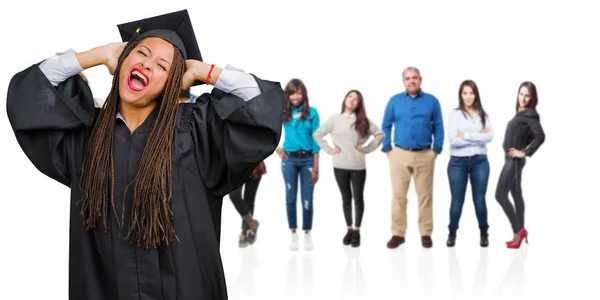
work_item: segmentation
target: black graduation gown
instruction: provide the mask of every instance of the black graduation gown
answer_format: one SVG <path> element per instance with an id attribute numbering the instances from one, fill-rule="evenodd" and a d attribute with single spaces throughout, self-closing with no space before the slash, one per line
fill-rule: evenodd
<path id="1" fill-rule="evenodd" d="M 216 89 L 199 97 L 195 103 L 181 103 L 173 147 L 173 196 L 176 233 L 181 242 L 174 245 L 148 249 L 128 243 L 120 232 L 117 221 L 121 219 L 121 201 L 125 201 L 125 221 L 123 233 L 127 233 L 127 222 L 131 204 L 132 188 L 122 197 L 126 185 L 134 178 L 150 127 L 155 117 L 156 109 L 132 135 L 121 119 L 115 119 L 114 153 L 115 175 L 115 205 L 118 215 L 114 214 L 109 203 L 108 233 L 100 226 L 96 231 L 87 231 L 80 215 L 80 171 L 93 120 L 99 109 L 95 108 L 91 91 L 86 83 L 77 74 L 54 88 L 36 64 L 13 76 L 8 89 L 7 111 L 10 122 L 20 146 L 37 169 L 71 189 L 69 284 L 69 299 L 86 300 L 168 300 L 227 299 L 226 284 L 219 251 L 222 197 L 243 184 L 251 175 L 252 170 L 275 150 L 279 142 L 282 128 L 284 95 L 279 83 L 266 81 L 255 77 L 262 93 L 246 102 L 239 98 Z"/>

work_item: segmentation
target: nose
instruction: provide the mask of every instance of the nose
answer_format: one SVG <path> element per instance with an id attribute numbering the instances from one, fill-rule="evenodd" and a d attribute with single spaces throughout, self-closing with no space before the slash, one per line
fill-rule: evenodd
<path id="1" fill-rule="evenodd" d="M 141 64 L 140 63 L 142 69 L 144 70 L 148 70 L 148 71 L 150 70 L 150 66 L 151 64 L 145 61 L 142 61 Z"/>

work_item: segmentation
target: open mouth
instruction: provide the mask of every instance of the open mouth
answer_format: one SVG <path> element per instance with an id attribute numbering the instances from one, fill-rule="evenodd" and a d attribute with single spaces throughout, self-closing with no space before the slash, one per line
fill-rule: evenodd
<path id="1" fill-rule="evenodd" d="M 132 69 L 132 70 L 128 79 L 128 84 L 131 89 L 135 91 L 142 91 L 149 84 L 149 80 L 146 74 L 143 73 L 140 69 L 136 68 Z"/>

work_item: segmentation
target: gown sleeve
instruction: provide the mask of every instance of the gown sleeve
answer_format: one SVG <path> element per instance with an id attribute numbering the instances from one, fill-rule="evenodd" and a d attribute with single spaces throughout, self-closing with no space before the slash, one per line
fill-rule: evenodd
<path id="1" fill-rule="evenodd" d="M 274 152 L 280 141 L 283 119 L 283 113 L 284 93 L 279 83 L 263 80 L 253 76 L 262 92 L 247 101 L 233 94 L 224 92 L 214 87 L 212 92 L 201 95 L 194 104 L 193 111 L 191 115 L 194 128 L 195 150 L 196 159 L 203 180 L 210 193 L 220 198 L 241 186 L 249 179 L 253 171 L 260 163 Z"/>
<path id="2" fill-rule="evenodd" d="M 60 83 L 55 87 L 39 68 L 39 64 L 35 64 L 13 76 L 9 84 L 7 98 L 7 114 L 13 131 L 20 146 L 28 158 L 40 172 L 69 187 L 72 176 L 77 174 L 80 169 L 85 145 L 96 111 L 91 90 L 85 81 L 78 75 L 72 76 Z"/>

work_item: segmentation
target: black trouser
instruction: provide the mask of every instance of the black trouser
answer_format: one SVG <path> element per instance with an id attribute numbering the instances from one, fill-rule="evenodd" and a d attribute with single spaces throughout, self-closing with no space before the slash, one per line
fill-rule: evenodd
<path id="1" fill-rule="evenodd" d="M 249 228 L 248 221 L 252 219 L 254 211 L 255 198 L 261 177 L 257 179 L 251 178 L 243 185 L 229 194 L 229 196 L 234 206 L 242 218 L 242 229 L 246 230 Z M 244 189 L 244 195 L 242 199 L 242 189 Z"/>
<path id="2" fill-rule="evenodd" d="M 506 214 L 511 224 L 514 233 L 520 232 L 524 227 L 524 214 L 525 206 L 522 194 L 521 183 L 522 172 L 526 162 L 525 159 L 506 157 L 504 165 L 500 174 L 496 190 L 496 199 Z M 514 201 L 514 207 L 511 203 L 508 196 L 509 191 Z"/>
<path id="3" fill-rule="evenodd" d="M 352 199 L 354 196 L 355 208 L 355 214 L 356 218 L 355 227 L 361 227 L 362 218 L 364 213 L 364 200 L 363 195 L 366 178 L 366 170 L 350 170 L 334 168 L 334 174 L 342 196 L 344 216 L 348 227 L 352 226 Z"/>

